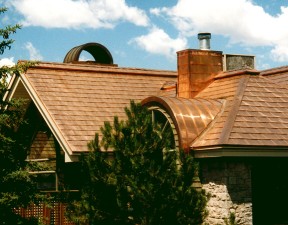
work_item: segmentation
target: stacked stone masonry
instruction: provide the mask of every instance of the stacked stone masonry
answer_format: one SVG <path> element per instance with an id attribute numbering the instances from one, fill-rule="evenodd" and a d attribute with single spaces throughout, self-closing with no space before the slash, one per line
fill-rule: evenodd
<path id="1" fill-rule="evenodd" d="M 249 163 L 239 161 L 227 160 L 218 160 L 208 159 L 201 161 L 201 180 L 203 187 L 210 196 L 207 206 L 207 209 L 209 213 L 204 224 L 216 225 L 217 224 L 225 224 L 225 218 L 229 218 L 231 212 L 235 214 L 237 224 L 242 225 L 252 225 L 252 203 L 251 167 Z"/>

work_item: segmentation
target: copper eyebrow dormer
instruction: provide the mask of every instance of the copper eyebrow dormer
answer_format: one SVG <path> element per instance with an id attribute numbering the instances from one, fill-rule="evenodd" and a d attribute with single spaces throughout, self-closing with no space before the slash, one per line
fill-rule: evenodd
<path id="1" fill-rule="evenodd" d="M 63 62 L 66 63 L 72 63 L 79 62 L 79 58 L 82 51 L 85 51 L 91 54 L 93 57 L 95 61 L 95 63 L 104 64 L 108 64 L 113 65 L 113 58 L 111 54 L 108 49 L 104 46 L 98 43 L 88 43 L 72 48 L 66 55 Z"/>
<path id="2" fill-rule="evenodd" d="M 209 125 L 215 118 L 221 110 L 225 101 L 222 100 L 204 99 L 199 98 L 191 99 L 173 97 L 159 96 L 152 96 L 142 100 L 141 104 L 145 106 L 152 110 L 157 110 L 161 112 L 165 117 L 169 117 L 168 121 L 170 124 L 174 134 L 174 139 L 176 142 L 176 146 L 188 152 L 192 143 Z"/>

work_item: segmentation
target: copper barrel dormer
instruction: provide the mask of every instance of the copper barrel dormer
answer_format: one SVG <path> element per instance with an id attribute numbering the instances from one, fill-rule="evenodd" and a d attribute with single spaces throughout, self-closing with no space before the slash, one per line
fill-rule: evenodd
<path id="1" fill-rule="evenodd" d="M 203 99 L 198 98 L 194 99 L 177 98 L 175 97 L 152 96 L 147 98 L 142 101 L 142 105 L 146 106 L 149 108 L 158 107 L 170 117 L 173 124 L 172 127 L 175 127 L 177 134 L 176 140 L 179 140 L 179 147 L 185 150 L 185 151 L 189 151 L 190 147 L 192 143 L 209 125 L 214 119 L 221 110 L 223 103 L 221 100 Z"/>

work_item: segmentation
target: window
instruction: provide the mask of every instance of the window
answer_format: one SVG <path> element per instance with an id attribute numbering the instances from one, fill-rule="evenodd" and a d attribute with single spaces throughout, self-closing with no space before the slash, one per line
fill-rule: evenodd
<path id="1" fill-rule="evenodd" d="M 152 121 L 155 123 L 159 124 L 161 128 L 161 133 L 162 135 L 167 141 L 165 149 L 163 150 L 165 154 L 165 152 L 174 151 L 179 149 L 179 141 L 177 132 L 174 124 L 171 117 L 169 115 L 166 111 L 159 107 L 150 107 L 149 110 L 151 110 L 152 116 Z"/>

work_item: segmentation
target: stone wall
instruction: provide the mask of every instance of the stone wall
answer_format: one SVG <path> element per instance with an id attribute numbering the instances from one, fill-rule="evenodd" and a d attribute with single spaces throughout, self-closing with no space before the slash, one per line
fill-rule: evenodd
<path id="1" fill-rule="evenodd" d="M 230 216 L 230 213 L 234 213 L 236 217 L 236 221 L 238 225 L 252 225 L 252 200 L 251 169 L 251 165 L 243 160 L 223 159 L 205 159 L 200 162 L 200 178 L 204 189 L 211 195 L 207 205 L 207 209 L 209 213 L 204 224 L 216 225 L 217 224 L 225 224 L 224 220 Z"/>

